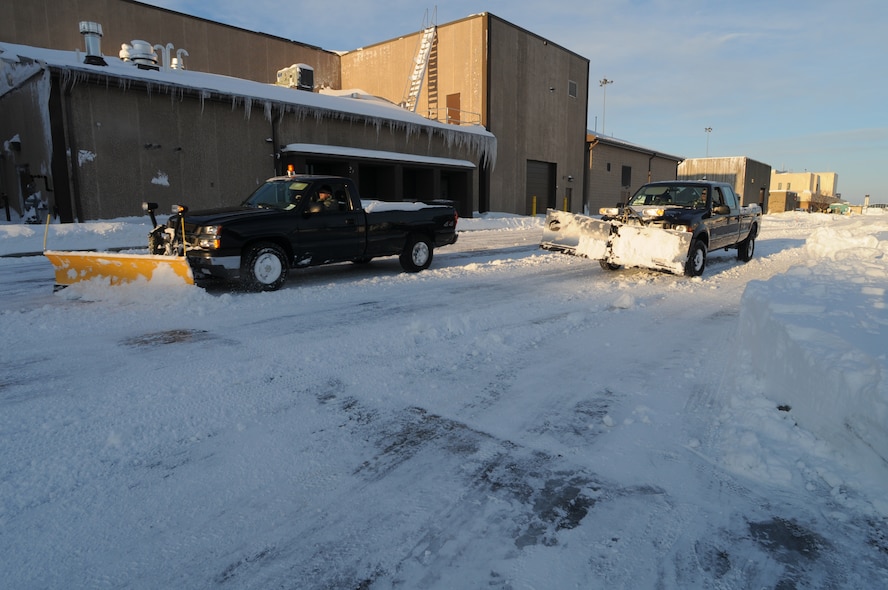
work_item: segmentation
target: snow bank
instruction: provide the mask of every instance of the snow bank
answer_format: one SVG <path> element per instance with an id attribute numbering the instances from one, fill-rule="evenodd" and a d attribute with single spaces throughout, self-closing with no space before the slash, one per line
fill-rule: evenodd
<path id="1" fill-rule="evenodd" d="M 865 223 L 848 222 L 836 227 L 829 225 L 815 229 L 806 240 L 804 249 L 809 258 L 806 264 L 791 268 L 786 274 L 748 283 L 741 301 L 739 340 L 741 351 L 749 357 L 752 372 L 761 380 L 767 396 L 801 426 L 834 447 L 852 469 L 884 479 L 888 466 L 888 343 L 884 330 L 888 323 L 888 219 L 873 225 L 871 216 Z"/>

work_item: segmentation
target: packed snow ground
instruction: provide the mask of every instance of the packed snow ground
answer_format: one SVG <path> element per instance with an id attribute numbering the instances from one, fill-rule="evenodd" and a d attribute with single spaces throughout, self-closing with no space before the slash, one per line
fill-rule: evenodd
<path id="1" fill-rule="evenodd" d="M 712 253 L 704 277 L 693 279 L 634 269 L 606 273 L 593 261 L 539 250 L 541 219 L 502 216 L 462 219 L 459 243 L 438 250 L 430 271 L 402 274 L 396 259 L 297 271 L 280 292 L 260 294 L 155 282 L 112 289 L 83 284 L 52 294 L 52 270 L 44 257 L 0 258 L 0 319 L 3 337 L 0 386 L 0 577 L 9 588 L 195 587 L 270 588 L 875 588 L 888 586 L 888 479 L 886 425 L 888 215 L 846 217 L 791 213 L 766 216 L 753 261 L 741 265 L 732 252 Z M 49 227 L 49 249 L 128 247 L 145 243 L 146 218 Z M 43 250 L 43 227 L 0 223 L 0 254 Z"/>

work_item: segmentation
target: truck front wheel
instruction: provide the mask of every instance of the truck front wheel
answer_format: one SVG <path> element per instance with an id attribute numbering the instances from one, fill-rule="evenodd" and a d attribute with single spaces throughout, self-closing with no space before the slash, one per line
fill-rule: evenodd
<path id="1" fill-rule="evenodd" d="M 622 265 L 611 263 L 603 259 L 598 261 L 602 269 L 608 271 L 614 271 L 622 269 Z"/>
<path id="2" fill-rule="evenodd" d="M 685 275 L 690 276 L 701 276 L 705 268 L 706 258 L 706 246 L 701 240 L 695 240 L 692 244 L 689 252 L 689 256 L 685 266 Z"/>
<path id="3" fill-rule="evenodd" d="M 263 242 L 252 247 L 243 258 L 242 277 L 243 284 L 250 290 L 263 291 L 273 291 L 279 289 L 286 280 L 288 272 L 288 263 L 286 255 L 280 247 L 271 243 Z"/>
<path id="4" fill-rule="evenodd" d="M 415 235 L 409 237 L 399 259 L 402 267 L 407 272 L 418 272 L 429 267 L 432 261 L 433 255 L 433 247 L 431 242 L 427 237 Z"/>

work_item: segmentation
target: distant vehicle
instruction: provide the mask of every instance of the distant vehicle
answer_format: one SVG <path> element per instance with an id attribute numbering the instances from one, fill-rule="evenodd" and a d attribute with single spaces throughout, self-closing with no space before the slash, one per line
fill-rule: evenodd
<path id="1" fill-rule="evenodd" d="M 600 210 L 600 218 L 548 209 L 541 244 L 541 248 L 597 259 L 605 270 L 616 270 L 624 266 L 648 268 L 699 277 L 705 269 L 707 253 L 719 249 L 737 249 L 737 259 L 746 262 L 754 256 L 754 245 L 761 223 L 761 210 L 758 205 L 742 206 L 729 183 L 675 180 L 649 183 L 642 186 L 626 204 Z"/>

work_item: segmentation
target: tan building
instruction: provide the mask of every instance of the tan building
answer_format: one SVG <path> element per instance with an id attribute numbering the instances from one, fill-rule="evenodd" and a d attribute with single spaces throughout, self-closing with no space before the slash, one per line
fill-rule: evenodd
<path id="1" fill-rule="evenodd" d="M 585 163 L 585 138 L 589 60 L 487 12 L 430 28 L 428 57 L 422 53 L 425 30 L 342 54 L 342 85 L 347 88 L 359 88 L 397 103 L 410 103 L 410 82 L 417 60 L 426 66 L 419 74 L 423 83 L 415 102 L 416 113 L 454 125 L 480 123 L 498 138 L 496 164 L 482 169 L 478 209 L 530 214 L 536 201 L 538 212 L 548 207 L 562 207 L 565 200 L 571 210 L 580 211 L 583 204 L 582 181 Z"/>
<path id="2" fill-rule="evenodd" d="M 838 178 L 837 173 L 814 173 L 808 172 L 796 173 L 780 171 L 772 171 L 770 179 L 770 192 L 791 191 L 797 194 L 796 208 L 813 211 L 823 211 L 828 210 L 830 205 L 841 201 L 841 194 L 837 192 Z"/>
<path id="3" fill-rule="evenodd" d="M 587 139 L 588 159 L 588 172 L 585 183 L 587 188 L 587 204 L 585 212 L 595 215 L 601 207 L 613 207 L 617 202 L 625 203 L 637 190 L 640 186 L 648 182 L 663 180 L 672 180 L 677 178 L 677 167 L 683 158 L 667 154 L 611 137 L 603 136 L 588 131 Z"/>
<path id="4" fill-rule="evenodd" d="M 678 177 L 684 179 L 706 179 L 731 184 L 735 192 L 739 195 L 742 205 L 759 204 L 765 212 L 769 209 L 767 202 L 771 173 L 771 166 L 744 156 L 734 157 L 698 158 L 685 160 L 678 166 Z"/>

